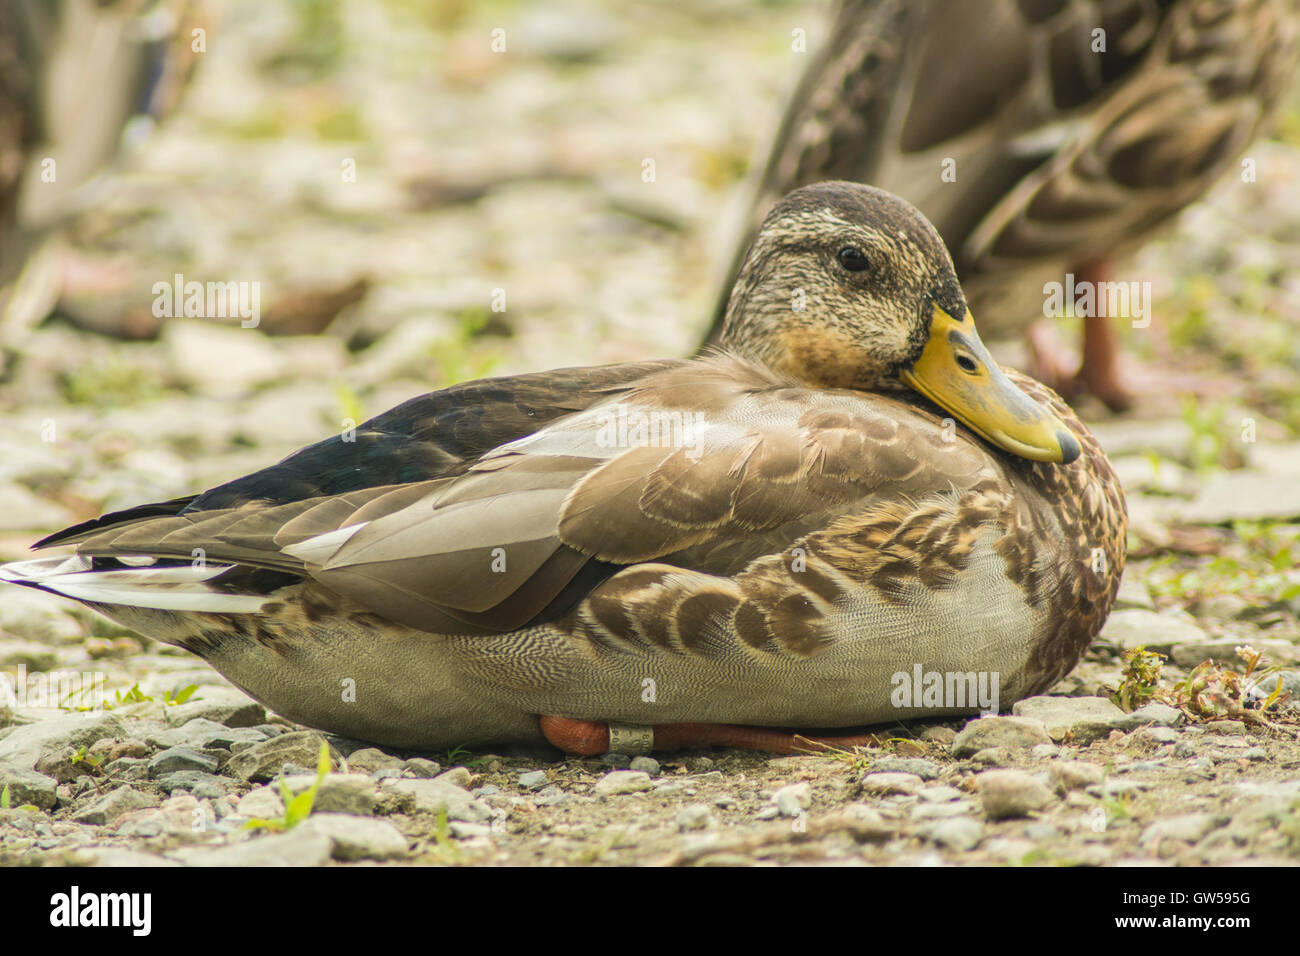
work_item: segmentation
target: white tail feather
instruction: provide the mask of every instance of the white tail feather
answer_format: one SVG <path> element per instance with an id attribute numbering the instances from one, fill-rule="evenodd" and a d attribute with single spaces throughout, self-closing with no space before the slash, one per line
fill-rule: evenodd
<path id="1" fill-rule="evenodd" d="M 75 555 L 17 562 L 0 566 L 0 579 L 36 587 L 81 601 L 167 610 L 220 613 L 256 613 L 267 600 L 266 596 L 229 593 L 213 590 L 207 582 L 229 569 L 231 565 L 188 565 L 100 570 L 91 570 L 91 560 L 86 556 Z"/>

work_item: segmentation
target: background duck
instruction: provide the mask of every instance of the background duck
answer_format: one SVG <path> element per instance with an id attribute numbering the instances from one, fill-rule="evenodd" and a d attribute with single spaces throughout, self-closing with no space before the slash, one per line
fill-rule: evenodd
<path id="1" fill-rule="evenodd" d="M 255 473 L 200 494 L 113 513 L 47 537 L 37 545 L 76 544 L 76 554 L 1 566 L 0 578 L 72 597 L 143 633 L 196 652 L 241 688 L 292 719 L 358 739 L 422 748 L 548 739 L 571 750 L 601 750 L 629 724 L 649 748 L 742 737 L 774 749 L 791 738 L 751 728 L 834 728 L 977 709 L 973 702 L 899 709 L 890 701 L 894 675 L 914 670 L 997 673 L 1002 705 L 1049 687 L 1073 667 L 1106 618 L 1123 571 L 1126 512 L 1117 480 L 1093 436 L 1048 388 L 996 365 L 980 341 L 943 242 L 916 209 L 879 189 L 831 182 L 795 191 L 770 212 L 738 276 L 720 353 L 697 359 L 560 370 L 472 382 L 425 395 Z M 668 442 L 638 433 L 637 422 L 668 422 L 679 429 Z"/>
<path id="2" fill-rule="evenodd" d="M 995 0 L 977 4 L 948 0 L 841 0 L 826 45 L 806 71 L 786 111 L 762 172 L 726 286 L 763 214 L 776 199 L 797 186 L 828 178 L 870 182 L 914 202 L 938 229 L 951 250 L 964 287 L 987 334 L 1023 329 L 1043 313 L 1043 284 L 1073 273 L 1077 283 L 1107 281 L 1109 261 L 1133 250 L 1152 230 L 1199 196 L 1232 166 L 1273 118 L 1300 55 L 1299 0 Z M 1041 322 L 1029 328 L 1034 373 L 1065 394 L 1088 390 L 1116 410 L 1129 406 L 1133 394 L 1118 370 L 1118 340 L 1113 316 L 1084 317 L 1081 367 L 1073 373 Z M 716 341 L 722 330 L 725 304 L 720 304 L 707 340 Z"/>

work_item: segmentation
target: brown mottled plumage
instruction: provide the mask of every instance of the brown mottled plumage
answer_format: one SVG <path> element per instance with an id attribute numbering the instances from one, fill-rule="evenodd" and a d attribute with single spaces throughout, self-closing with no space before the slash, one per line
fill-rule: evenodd
<path id="1" fill-rule="evenodd" d="M 724 352 L 698 359 L 547 372 L 457 385 L 414 400 L 264 470 L 199 495 L 112 514 L 49 537 L 40 545 L 75 544 L 76 555 L 3 566 L 0 578 L 69 595 L 144 633 L 194 651 L 254 696 L 303 723 L 386 744 L 427 747 L 542 739 L 539 717 L 661 725 L 706 722 L 773 727 L 844 727 L 935 713 L 970 712 L 973 702 L 899 710 L 890 700 L 891 678 L 918 665 L 929 671 L 999 673 L 1002 705 L 1048 687 L 1075 664 L 1108 613 L 1122 571 L 1125 508 L 1115 476 L 1089 432 L 1052 393 L 1021 375 L 993 368 L 972 327 L 950 260 L 929 223 L 901 200 L 866 187 L 830 182 L 794 193 L 770 214 L 738 280 Z M 831 361 L 793 344 L 819 335 L 841 343 Z"/>
<path id="2" fill-rule="evenodd" d="M 758 178 L 707 342 L 720 340 L 726 299 L 745 249 L 771 205 L 797 186 L 833 179 L 870 183 L 914 203 L 945 239 L 976 318 L 989 335 L 1021 331 L 1043 310 L 1043 285 L 1130 251 L 1227 172 L 1276 114 L 1300 56 L 1300 0 L 877 0 L 840 0 L 823 49 L 809 59 Z"/>

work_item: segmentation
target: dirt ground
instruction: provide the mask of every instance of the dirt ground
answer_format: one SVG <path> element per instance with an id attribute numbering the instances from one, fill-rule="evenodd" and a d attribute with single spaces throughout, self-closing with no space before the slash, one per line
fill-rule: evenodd
<path id="1" fill-rule="evenodd" d="M 0 560 L 18 560 L 37 536 L 118 507 L 190 493 L 248 472 L 415 394 L 479 375 L 687 354 L 706 325 L 750 166 L 806 60 L 791 50 L 791 30 L 805 29 L 814 50 L 824 28 L 821 4 L 802 2 L 672 4 L 347 2 L 221 0 L 210 4 L 209 47 L 177 112 L 104 176 L 86 210 L 35 259 L 23 281 L 35 306 L 7 311 L 0 341 Z M 881 728 L 882 744 L 854 752 L 774 758 L 735 750 L 574 761 L 554 752 L 395 754 L 332 738 L 333 762 L 307 824 L 247 828 L 285 813 L 273 776 L 287 762 L 300 790 L 314 771 L 319 735 L 235 702 L 225 681 L 198 659 L 128 633 L 57 598 L 0 589 L 0 674 L 101 673 L 114 707 L 77 725 L 71 711 L 28 701 L 0 707 L 1 864 L 527 864 L 1289 864 L 1300 860 L 1300 741 L 1293 712 L 1274 711 L 1266 727 L 1209 708 L 1134 720 L 1117 712 L 1052 721 L 1003 717 L 969 731 L 965 719 Z M 1173 696 L 1202 659 L 1241 671 L 1240 645 L 1263 651 L 1271 677 L 1300 697 L 1300 345 L 1300 110 L 1294 95 L 1276 136 L 1253 147 L 1260 178 L 1247 186 L 1231 175 L 1123 268 L 1153 284 L 1157 306 L 1152 329 L 1124 332 L 1134 360 L 1208 381 L 1209 399 L 1156 388 L 1122 419 L 1089 402 L 1079 406 L 1121 474 L 1131 512 L 1129 561 L 1118 611 L 1085 662 L 1052 694 L 1105 699 L 1122 683 L 1123 653 L 1144 646 L 1166 655 L 1160 693 Z M 190 318 L 154 320 L 151 288 L 175 275 L 261 284 L 262 331 Z M 484 38 L 504 24 L 511 47 L 497 56 Z M 953 748 L 956 734 L 987 734 L 986 746 Z M 994 345 L 1010 365 L 1024 360 L 1018 342 Z"/>

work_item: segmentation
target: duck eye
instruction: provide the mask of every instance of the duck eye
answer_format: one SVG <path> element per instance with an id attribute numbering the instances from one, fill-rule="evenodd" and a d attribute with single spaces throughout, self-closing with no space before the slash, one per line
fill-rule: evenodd
<path id="1" fill-rule="evenodd" d="M 870 262 L 862 250 L 854 246 L 846 246 L 838 252 L 837 257 L 841 265 L 850 272 L 862 272 L 869 268 Z"/>

